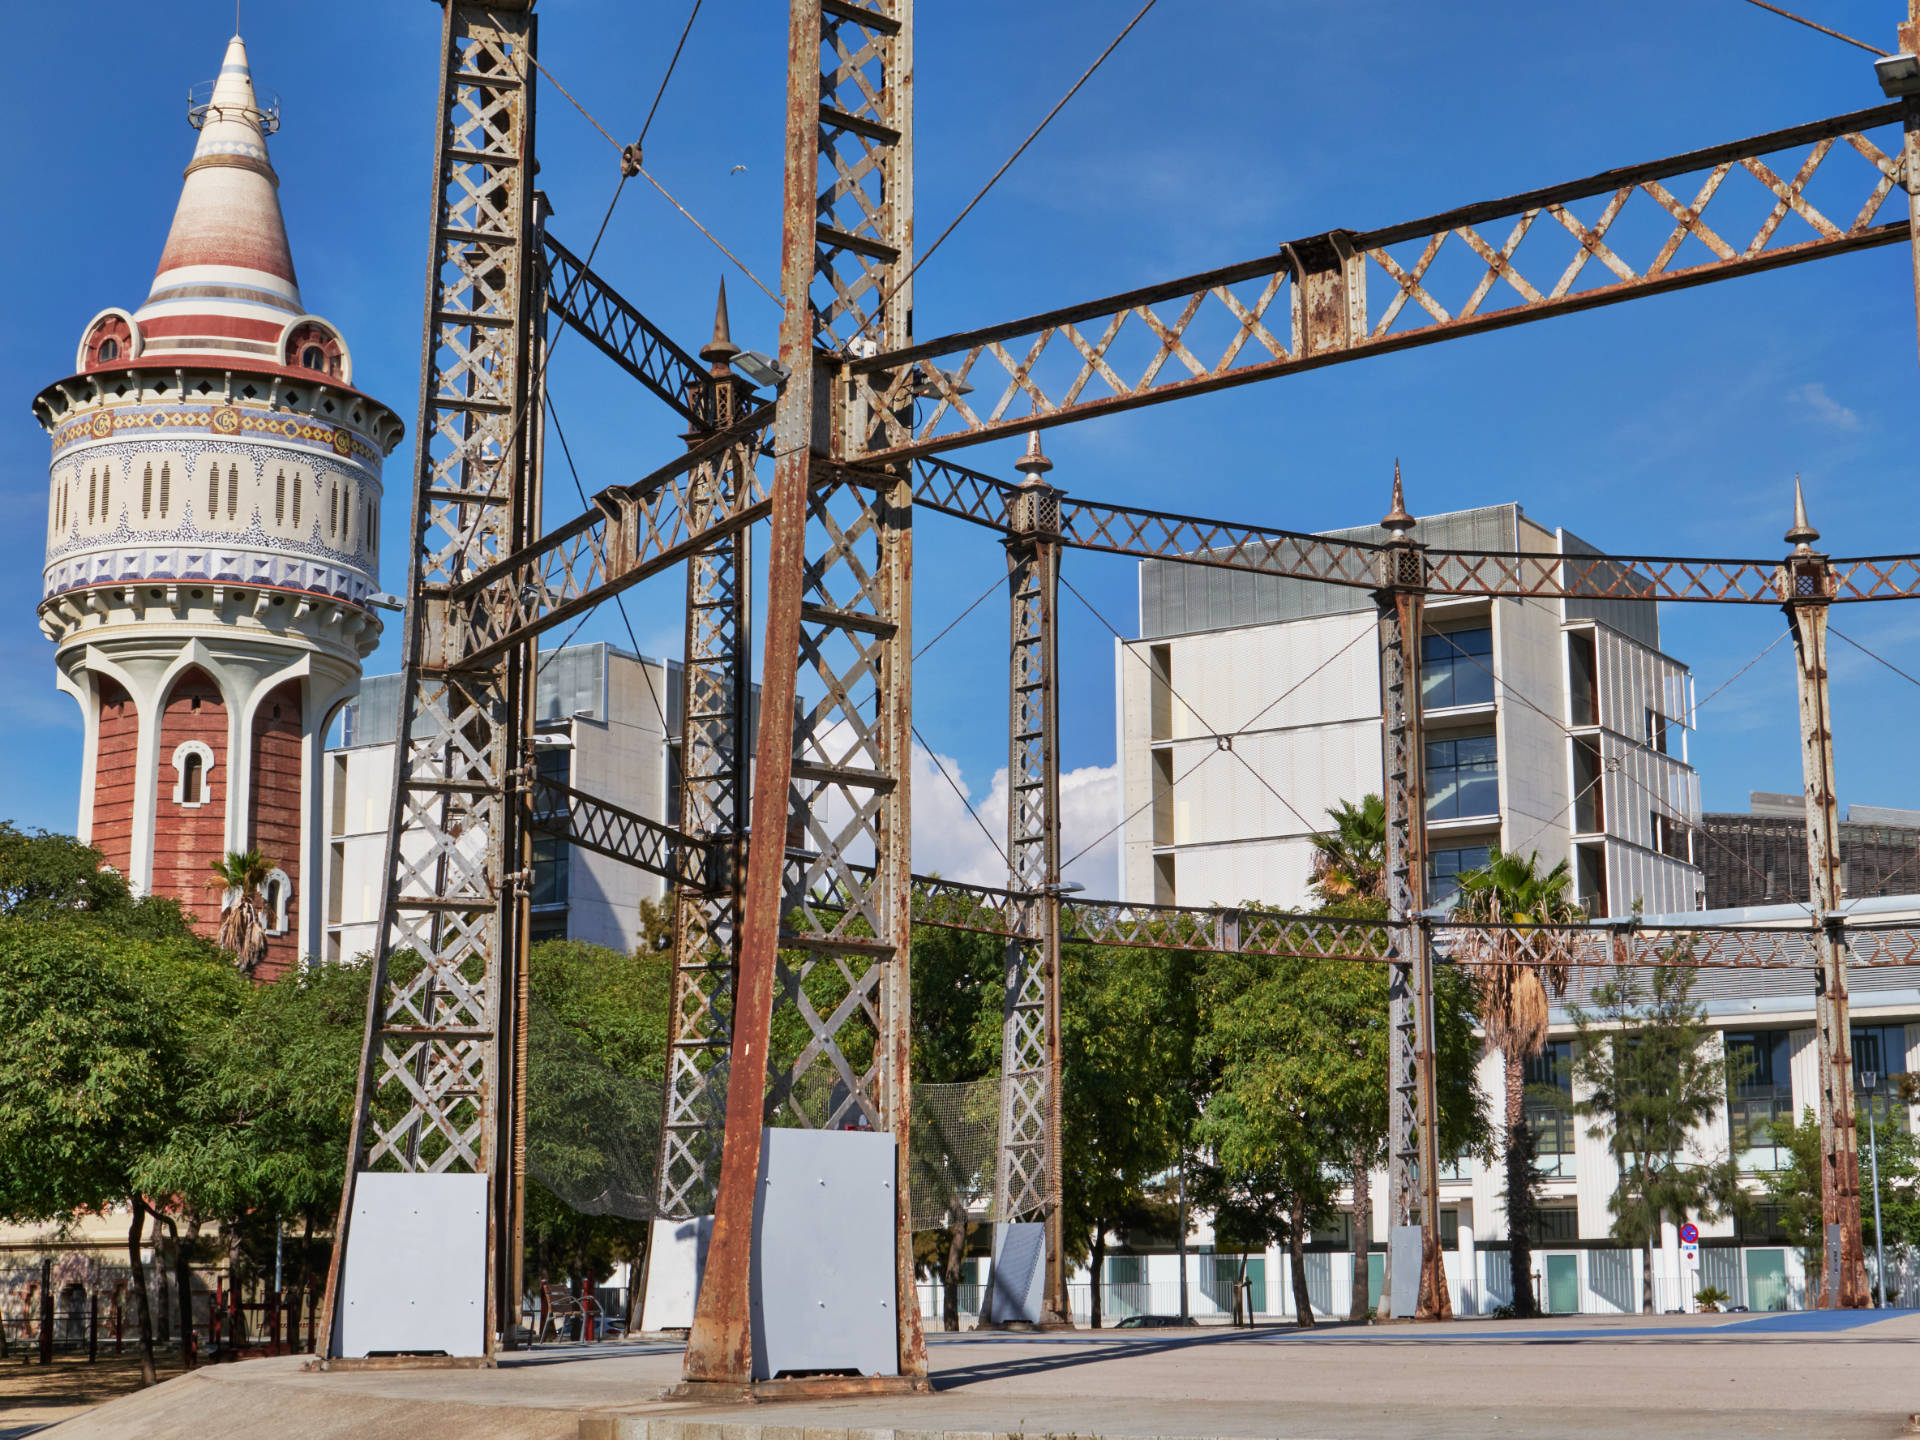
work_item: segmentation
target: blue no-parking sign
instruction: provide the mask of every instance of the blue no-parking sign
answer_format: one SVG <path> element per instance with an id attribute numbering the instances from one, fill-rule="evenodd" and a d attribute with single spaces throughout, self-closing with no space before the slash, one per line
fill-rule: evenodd
<path id="1" fill-rule="evenodd" d="M 1697 1243 L 1699 1239 L 1699 1232 L 1697 1224 L 1689 1221 L 1680 1226 L 1679 1237 L 1683 1244 L 1692 1245 Z"/>

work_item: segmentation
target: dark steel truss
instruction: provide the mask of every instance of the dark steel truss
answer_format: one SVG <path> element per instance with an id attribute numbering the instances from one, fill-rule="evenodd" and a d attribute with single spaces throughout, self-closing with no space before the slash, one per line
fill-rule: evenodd
<path id="1" fill-rule="evenodd" d="M 639 815 L 560 782 L 535 775 L 524 791 L 524 826 L 531 831 L 546 834 L 658 876 L 677 887 L 700 893 L 710 892 L 724 873 L 721 861 L 707 841 Z"/>
<path id="2" fill-rule="evenodd" d="M 546 302 L 551 314 L 569 324 L 639 383 L 704 432 L 716 429 L 714 398 L 715 377 L 550 234 L 544 237 L 544 267 Z"/>
<path id="3" fill-rule="evenodd" d="M 523 548 L 537 523 L 540 407 L 532 362 L 540 347 L 533 171 L 534 108 L 531 61 L 537 25 L 527 3 L 472 4 L 451 0 L 444 12 L 435 218 L 429 260 L 421 406 L 417 429 L 410 595 L 404 638 L 402 698 L 384 888 L 338 1238 L 330 1268 L 321 1350 L 331 1356 L 359 1172 L 475 1172 L 488 1176 L 486 1351 L 518 1311 L 517 1184 L 523 1156 L 518 1114 L 521 966 L 526 930 L 527 839 L 508 789 L 529 743 L 529 646 L 502 646 L 486 664 L 441 667 L 445 634 L 498 629 L 492 591 L 456 592 L 467 575 Z M 419 964 L 393 968 L 392 955 L 411 951 Z"/>
<path id="4" fill-rule="evenodd" d="M 858 445 L 870 459 L 915 456 L 1298 371 L 1907 239 L 1910 219 L 1890 198 L 1905 182 L 1905 151 L 1899 135 L 1868 136 L 1900 124 L 1903 107 L 1894 103 L 1634 166 L 1366 233 L 1336 230 L 1281 246 L 1277 253 L 1130 292 L 852 360 L 852 373 L 870 377 L 879 395 Z M 1739 212 L 1742 191 L 1768 203 L 1757 224 Z"/>

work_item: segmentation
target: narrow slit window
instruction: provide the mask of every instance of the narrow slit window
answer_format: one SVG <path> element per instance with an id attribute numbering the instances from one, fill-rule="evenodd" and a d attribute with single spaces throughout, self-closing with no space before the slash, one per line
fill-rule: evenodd
<path id="1" fill-rule="evenodd" d="M 338 536 L 338 486 L 337 482 L 330 487 L 329 498 L 329 509 L 328 532 L 330 539 Z"/>
<path id="2" fill-rule="evenodd" d="M 87 520 L 90 525 L 94 520 L 96 512 L 97 494 L 97 471 L 89 470 L 89 494 Z"/>
<path id="3" fill-rule="evenodd" d="M 237 466 L 230 465 L 228 473 L 227 498 L 227 513 L 229 519 L 234 519 L 237 513 L 238 493 L 238 475 Z"/>
<path id="4" fill-rule="evenodd" d="M 109 519 L 110 501 L 111 467 L 109 466 L 102 469 L 101 480 L 100 520 L 104 523 Z"/>
<path id="5" fill-rule="evenodd" d="M 276 526 L 285 522 L 286 484 L 284 470 L 276 474 L 275 505 L 275 520 Z"/>
<path id="6" fill-rule="evenodd" d="M 209 521 L 216 519 L 218 514 L 218 505 L 219 477 L 216 463 L 210 472 L 208 495 L 207 516 Z"/>
<path id="7" fill-rule="evenodd" d="M 198 753 L 190 752 L 182 759 L 181 778 L 182 804 L 195 805 L 203 803 L 204 769 L 203 761 Z"/>
<path id="8" fill-rule="evenodd" d="M 153 469 L 151 463 L 147 463 L 143 471 L 142 494 L 142 518 L 150 518 L 152 511 L 153 489 Z"/>
<path id="9" fill-rule="evenodd" d="M 163 519 L 167 516 L 169 507 L 170 485 L 170 465 L 163 462 L 160 474 L 159 504 L 160 514 Z"/>
<path id="10" fill-rule="evenodd" d="M 292 511 L 292 523 L 297 529 L 301 519 L 301 499 L 303 483 L 297 469 L 294 479 L 294 487 Z"/>

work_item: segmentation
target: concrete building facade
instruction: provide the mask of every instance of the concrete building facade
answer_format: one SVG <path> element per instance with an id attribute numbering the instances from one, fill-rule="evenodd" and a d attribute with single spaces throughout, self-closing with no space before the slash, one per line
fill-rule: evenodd
<path id="1" fill-rule="evenodd" d="M 102 310 L 84 327 L 70 376 L 43 389 L 32 408 L 52 440 L 41 628 L 56 647 L 57 685 L 80 704 L 85 734 L 77 831 L 140 891 L 177 897 L 210 934 L 226 901 L 206 890 L 210 864 L 230 850 L 261 849 L 276 865 L 265 892 L 270 940 L 263 972 L 279 971 L 318 946 L 318 826 L 307 823 L 318 799 L 323 735 L 334 713 L 353 693 L 382 627 L 367 603 L 376 586 L 383 461 L 402 437 L 400 419 L 354 386 L 352 354 L 339 329 L 307 310 L 298 287 L 266 142 L 279 117 L 256 102 L 244 43 L 234 36 L 208 98 L 189 111 L 199 135 L 156 275 L 143 306 Z"/>
<path id="2" fill-rule="evenodd" d="M 1139 639 L 1115 643 L 1122 801 L 1121 896 L 1138 902 L 1225 905 L 1254 901 L 1285 907 L 1310 905 L 1311 834 L 1327 827 L 1328 808 L 1382 790 L 1379 663 L 1374 603 L 1368 591 L 1167 561 L 1141 562 Z M 1697 778 L 1686 757 L 1692 679 L 1686 665 L 1661 651 L 1657 607 L 1649 602 L 1462 599 L 1429 601 L 1422 647 L 1431 897 L 1443 900 L 1455 874 L 1483 863 L 1490 846 L 1569 863 L 1581 899 L 1593 916 L 1699 908 L 1703 889 L 1692 846 L 1699 815 Z M 1565 530 L 1547 530 L 1511 503 L 1421 519 L 1414 538 L 1434 548 L 1557 554 L 1597 553 Z M 1332 532 L 1340 538 L 1384 541 L 1379 527 Z"/>
<path id="3" fill-rule="evenodd" d="M 540 662 L 536 701 L 535 762 L 543 775 L 649 818 L 672 824 L 678 820 L 680 663 L 652 660 L 608 644 L 594 642 L 545 653 Z M 376 949 L 402 676 L 369 676 L 343 714 L 325 758 L 326 923 L 320 957 L 330 962 L 354 961 Z M 547 835 L 535 834 L 531 901 L 532 939 L 576 939 L 628 952 L 638 943 L 641 903 L 664 896 L 664 879 Z"/>

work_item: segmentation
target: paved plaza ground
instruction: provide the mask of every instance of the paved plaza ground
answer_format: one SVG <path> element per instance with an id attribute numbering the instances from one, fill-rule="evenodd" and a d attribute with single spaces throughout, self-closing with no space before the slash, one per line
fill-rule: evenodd
<path id="1" fill-rule="evenodd" d="M 331 1440 L 824 1440 L 987 1440 L 996 1435 L 1372 1440 L 1376 1437 L 1555 1437 L 1898 1436 L 1920 1401 L 1920 1312 L 1848 1312 L 1757 1316 L 1630 1317 L 1388 1326 L 1011 1335 L 930 1335 L 934 1394 L 925 1397 L 769 1404 L 718 1409 L 660 1400 L 681 1369 L 678 1346 L 640 1342 L 558 1347 L 506 1358 L 498 1369 L 302 1374 L 297 1357 L 209 1367 L 38 1432 L 49 1440 L 142 1436 L 144 1440 Z M 7 1376 L 0 1376 L 0 1438 L 17 1434 L 7 1400 Z"/>

